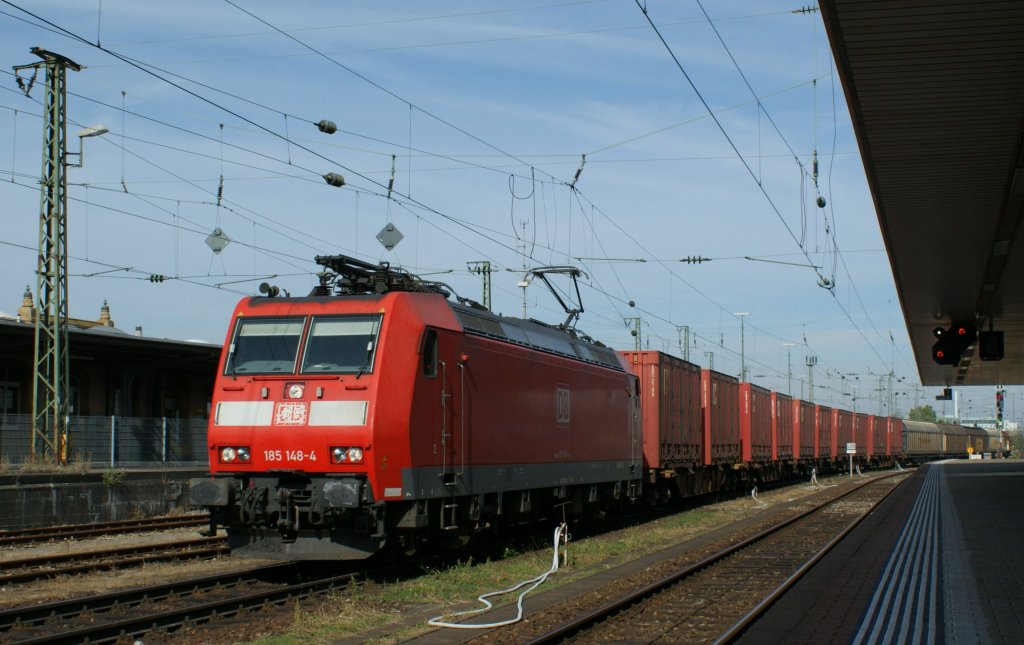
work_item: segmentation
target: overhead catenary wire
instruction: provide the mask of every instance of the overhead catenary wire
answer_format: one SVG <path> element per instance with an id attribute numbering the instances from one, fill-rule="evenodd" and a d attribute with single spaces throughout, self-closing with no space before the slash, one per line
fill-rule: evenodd
<path id="1" fill-rule="evenodd" d="M 722 135 L 755 183 L 785 229 L 793 240 L 802 249 L 799 240 L 758 177 L 736 145 L 722 123 L 717 117 L 675 53 L 662 34 L 660 30 L 648 13 L 647 7 L 638 0 L 634 0 L 641 12 L 687 82 L 711 117 Z M 821 272 L 815 269 L 820 281 L 828 280 Z"/>
<path id="2" fill-rule="evenodd" d="M 212 100 L 184 87 L 180 84 L 163 77 L 148 66 L 137 62 L 128 57 L 104 47 L 100 47 L 72 32 L 7 0 L 0 1 L 57 30 L 64 35 L 81 43 L 98 49 L 150 75 L 171 85 L 209 105 L 225 112 L 275 137 L 283 139 L 282 135 Z M 381 189 L 383 194 L 386 190 L 386 186 L 351 168 L 327 157 L 306 146 L 295 143 L 296 146 L 318 158 L 325 160 Z M 487 237 L 471 227 L 467 226 L 444 212 L 429 206 L 405 194 L 404 199 L 419 208 L 458 224 L 475 234 Z M 492 242 L 501 244 L 492 238 L 488 238 Z M 500 245 L 513 250 L 505 245 Z"/>
<path id="3" fill-rule="evenodd" d="M 371 191 L 367 191 L 367 194 L 376 194 Z M 626 287 L 623 287 L 620 283 L 620 287 L 624 292 L 625 288 Z M 285 140 L 287 140 L 291 137 L 286 135 Z M 423 220 L 426 221 L 430 221 L 430 217 Z M 544 183 L 541 183 L 542 190 L 544 187 Z M 413 209 L 417 208 L 415 206 L 411 206 L 412 210 Z M 586 215 L 585 211 L 583 211 L 583 214 Z M 470 224 L 468 225 L 472 226 L 474 225 Z M 536 220 L 535 223 L 536 225 Z"/>
<path id="4" fill-rule="evenodd" d="M 634 0 L 638 7 L 656 35 L 695 94 L 712 118 L 720 132 L 755 183 L 783 226 L 800 249 L 819 278 L 819 284 L 828 290 L 837 304 L 846 314 L 848 319 L 855 327 L 868 346 L 881 360 L 885 362 L 878 350 L 868 339 L 836 296 L 834 281 L 826 277 L 818 268 L 814 268 L 813 263 L 808 253 L 768 193 L 764 186 L 742 154 L 721 122 L 717 117 L 675 53 L 662 34 L 660 30 L 648 13 L 647 7 L 638 0 Z M 756 95 L 750 87 L 751 92 Z"/>

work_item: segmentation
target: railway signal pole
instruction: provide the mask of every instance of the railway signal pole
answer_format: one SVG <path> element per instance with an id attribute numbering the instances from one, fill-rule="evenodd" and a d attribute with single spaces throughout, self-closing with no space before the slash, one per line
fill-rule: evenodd
<path id="1" fill-rule="evenodd" d="M 791 348 L 796 344 L 793 343 L 783 343 L 787 350 L 787 395 L 792 397 L 792 388 L 791 384 L 792 378 L 791 352 Z"/>
<path id="2" fill-rule="evenodd" d="M 491 283 L 491 274 L 495 271 L 491 266 L 490 261 L 474 261 L 466 263 L 471 274 L 482 275 L 483 283 L 482 303 L 483 307 L 489 311 L 491 310 L 491 296 L 492 292 Z"/>
<path id="3" fill-rule="evenodd" d="M 45 70 L 46 90 L 44 105 L 44 128 L 39 239 L 37 273 L 37 313 L 35 317 L 34 352 L 33 412 L 31 452 L 33 459 L 46 454 L 56 463 L 66 463 L 68 446 L 69 378 L 67 278 L 66 113 L 66 70 L 80 71 L 83 67 L 63 56 L 33 46 L 31 52 L 41 58 L 41 62 L 14 67 L 19 87 L 28 95 L 40 70 Z M 17 72 L 31 69 L 33 73 L 27 83 Z"/>
<path id="4" fill-rule="evenodd" d="M 741 350 L 740 354 L 741 362 L 739 378 L 741 383 L 746 382 L 745 349 L 744 321 L 746 316 L 750 315 L 750 312 L 738 312 L 733 315 L 740 318 L 741 328 Z"/>
<path id="5" fill-rule="evenodd" d="M 682 354 L 683 361 L 689 361 L 689 347 L 690 329 L 688 325 L 681 326 L 677 326 L 677 330 L 680 334 L 680 347 Z"/>
<path id="6" fill-rule="evenodd" d="M 630 333 L 635 339 L 635 347 L 636 351 L 641 351 L 642 347 L 641 330 L 641 319 L 638 317 L 634 317 L 630 318 L 625 318 L 624 321 L 627 326 L 632 322 L 633 324 L 633 328 Z"/>

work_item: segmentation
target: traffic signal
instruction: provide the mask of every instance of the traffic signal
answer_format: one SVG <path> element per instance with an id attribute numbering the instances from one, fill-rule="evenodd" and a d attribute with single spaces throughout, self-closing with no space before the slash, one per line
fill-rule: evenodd
<path id="1" fill-rule="evenodd" d="M 954 324 L 947 329 L 939 327 L 935 328 L 934 333 L 938 340 L 932 346 L 932 357 L 935 362 L 941 365 L 957 365 L 966 349 L 975 343 L 977 336 L 977 330 L 973 323 L 964 322 Z"/>

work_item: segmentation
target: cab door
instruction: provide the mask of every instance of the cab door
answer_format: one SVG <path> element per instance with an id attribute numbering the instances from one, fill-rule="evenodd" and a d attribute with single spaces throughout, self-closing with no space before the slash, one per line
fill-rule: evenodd
<path id="1" fill-rule="evenodd" d="M 451 494 L 465 487 L 466 425 L 465 407 L 466 403 L 467 363 L 462 357 L 461 335 L 443 330 L 427 329 L 424 352 L 425 360 L 432 353 L 436 361 L 436 388 L 438 424 L 434 442 L 438 462 L 440 483 Z"/>

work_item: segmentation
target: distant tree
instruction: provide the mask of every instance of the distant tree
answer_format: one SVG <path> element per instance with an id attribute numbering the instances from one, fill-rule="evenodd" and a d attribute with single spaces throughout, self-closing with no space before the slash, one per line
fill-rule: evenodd
<path id="1" fill-rule="evenodd" d="M 909 419 L 914 421 L 933 422 L 937 422 L 937 415 L 935 410 L 929 405 L 925 405 L 913 408 L 909 412 Z"/>
<path id="2" fill-rule="evenodd" d="M 1011 449 L 1018 458 L 1024 453 L 1024 434 L 1019 430 L 1009 434 L 1010 439 Z"/>

